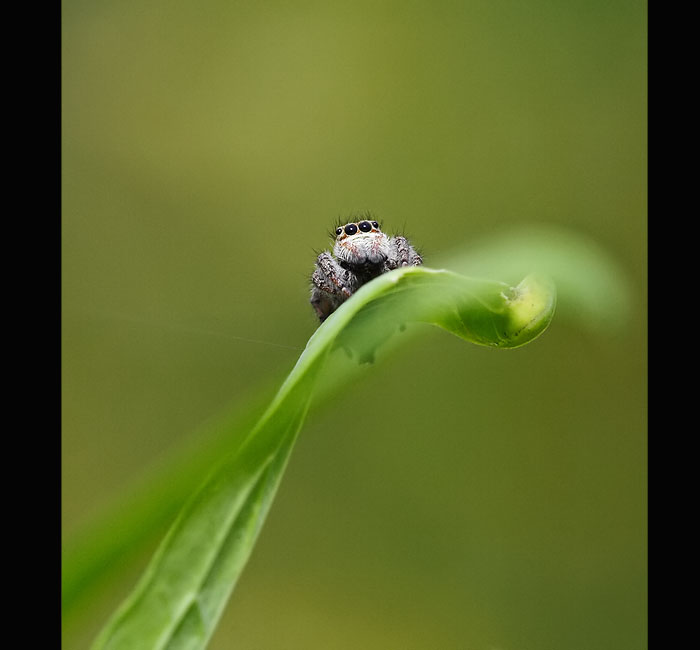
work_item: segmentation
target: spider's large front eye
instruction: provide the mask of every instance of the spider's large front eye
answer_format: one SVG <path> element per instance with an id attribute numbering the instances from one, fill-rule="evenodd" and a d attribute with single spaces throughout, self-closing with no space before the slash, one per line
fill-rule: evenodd
<path id="1" fill-rule="evenodd" d="M 341 228 L 337 228 L 336 231 L 335 230 L 337 236 L 341 235 L 343 231 L 343 229 Z"/>
<path id="2" fill-rule="evenodd" d="M 363 232 L 370 232 L 372 228 L 371 224 L 367 221 L 363 221 L 359 223 L 359 229 Z"/>
<path id="3" fill-rule="evenodd" d="M 354 235 L 357 231 L 357 225 L 355 224 L 347 224 L 344 229 L 346 234 L 349 235 Z"/>
<path id="4" fill-rule="evenodd" d="M 374 221 L 372 222 L 371 222 L 373 227 L 377 229 L 379 228 L 379 226 L 378 222 Z"/>

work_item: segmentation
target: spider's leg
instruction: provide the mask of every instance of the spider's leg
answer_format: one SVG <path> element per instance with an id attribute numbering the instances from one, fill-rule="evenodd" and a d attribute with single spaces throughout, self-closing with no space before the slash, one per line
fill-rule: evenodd
<path id="1" fill-rule="evenodd" d="M 313 287 L 310 302 L 321 323 L 324 322 L 326 319 L 337 307 L 330 294 L 321 290 L 317 287 Z"/>
<path id="2" fill-rule="evenodd" d="M 421 256 L 419 254 L 409 243 L 405 237 L 398 235 L 392 238 L 392 246 L 396 253 L 396 257 L 395 262 L 397 267 L 408 266 L 417 266 L 421 265 L 423 261 Z"/>
<path id="3" fill-rule="evenodd" d="M 317 260 L 317 267 L 314 271 L 311 278 L 313 285 L 310 301 L 317 315 L 322 323 L 351 294 L 347 285 L 346 272 L 328 253 L 322 253 Z"/>
<path id="4" fill-rule="evenodd" d="M 314 273 L 314 275 L 318 274 L 322 284 L 317 284 L 321 289 L 330 293 L 339 294 L 345 298 L 349 298 L 352 293 L 348 285 L 347 277 L 347 271 L 340 266 L 332 257 L 329 253 L 325 252 L 319 255 L 316 263 L 318 267 Z"/>

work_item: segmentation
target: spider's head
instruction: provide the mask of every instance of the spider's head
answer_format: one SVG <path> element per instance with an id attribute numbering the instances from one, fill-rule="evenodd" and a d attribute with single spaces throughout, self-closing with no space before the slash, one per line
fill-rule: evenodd
<path id="1" fill-rule="evenodd" d="M 348 223 L 342 226 L 338 226 L 335 231 L 335 237 L 334 254 L 337 259 L 351 266 L 379 265 L 383 263 L 389 255 L 390 250 L 388 237 L 380 230 L 378 222 L 370 220 L 360 220 L 362 221 Z"/>

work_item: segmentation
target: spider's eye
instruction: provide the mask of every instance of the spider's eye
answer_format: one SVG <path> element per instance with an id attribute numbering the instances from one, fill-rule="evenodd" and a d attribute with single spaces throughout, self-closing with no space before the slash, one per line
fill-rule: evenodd
<path id="1" fill-rule="evenodd" d="M 370 232 L 372 228 L 371 224 L 367 221 L 363 221 L 359 223 L 359 229 L 363 232 Z"/>
<path id="2" fill-rule="evenodd" d="M 336 232 L 336 235 L 340 235 L 343 231 L 343 229 L 341 228 L 337 228 L 335 232 Z"/>
<path id="3" fill-rule="evenodd" d="M 347 224 L 344 229 L 346 234 L 349 235 L 354 235 L 357 231 L 357 225 L 355 224 Z"/>
<path id="4" fill-rule="evenodd" d="M 373 227 L 378 229 L 379 227 L 379 226 L 378 222 L 374 221 L 372 222 L 371 222 Z"/>

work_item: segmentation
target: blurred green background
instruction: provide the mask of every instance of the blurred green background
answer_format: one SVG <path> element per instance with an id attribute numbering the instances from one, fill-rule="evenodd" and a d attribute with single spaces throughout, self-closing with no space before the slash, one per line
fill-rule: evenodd
<path id="1" fill-rule="evenodd" d="M 146 0 L 64 0 L 62 12 L 63 527 L 66 538 L 115 500 L 170 452 L 221 412 L 274 392 L 318 324 L 308 303 L 308 276 L 336 218 L 370 208 L 389 230 L 405 230 L 435 268 L 456 248 L 530 224 L 563 225 L 598 241 L 625 270 L 631 281 L 633 317 L 621 331 L 600 335 L 558 318 L 539 340 L 519 350 L 498 351 L 471 346 L 436 329 L 366 372 L 332 400 L 317 405 L 303 430 L 263 533 L 210 646 L 213 650 L 414 649 L 497 650 L 632 650 L 646 647 L 646 54 L 646 3 L 636 0 L 327 2 Z M 86 610 L 84 622 L 66 636 L 65 648 L 84 648 L 136 578 L 149 553 Z"/>

